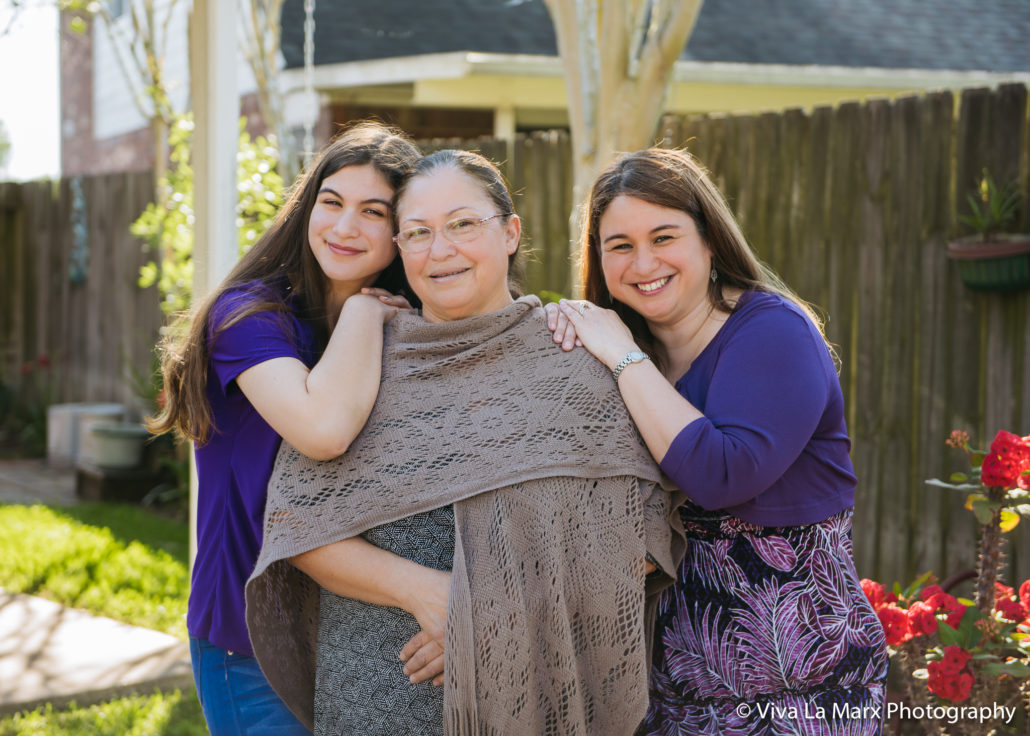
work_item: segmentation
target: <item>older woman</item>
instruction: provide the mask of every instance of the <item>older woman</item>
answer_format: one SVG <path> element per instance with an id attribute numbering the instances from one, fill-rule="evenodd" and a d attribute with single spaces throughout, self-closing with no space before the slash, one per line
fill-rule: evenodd
<path id="1" fill-rule="evenodd" d="M 583 351 L 571 355 L 553 350 L 543 311 L 534 297 L 514 299 L 508 287 L 508 269 L 519 248 L 520 224 L 497 168 L 477 154 L 444 150 L 422 159 L 399 187 L 396 199 L 397 239 L 409 283 L 422 302 L 422 313 L 403 312 L 392 320 L 386 333 L 380 394 L 367 425 L 344 456 L 319 464 L 284 446 L 270 484 L 263 551 L 248 587 L 248 619 L 255 651 L 268 678 L 295 712 L 319 734 L 481 733 L 631 734 L 645 713 L 647 696 L 645 605 L 669 579 L 659 570 L 645 579 L 647 556 L 671 571 L 681 547 L 673 523 L 674 500 L 630 421 L 609 372 Z"/>

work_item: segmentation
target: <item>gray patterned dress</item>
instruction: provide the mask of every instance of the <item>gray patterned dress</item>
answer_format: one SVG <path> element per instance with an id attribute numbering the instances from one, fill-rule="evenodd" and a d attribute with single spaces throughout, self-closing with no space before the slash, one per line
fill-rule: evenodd
<path id="1" fill-rule="evenodd" d="M 335 595 L 323 589 L 321 593 L 315 697 L 315 736 L 358 734 L 365 736 L 394 736 L 398 734 L 443 735 L 443 689 L 428 682 L 412 685 L 403 673 L 399 653 L 404 644 L 420 630 L 415 618 L 401 609 L 373 605 Z M 425 566 L 450 571 L 453 561 L 455 534 L 453 507 L 446 506 L 370 529 L 362 536 L 374 545 Z"/>

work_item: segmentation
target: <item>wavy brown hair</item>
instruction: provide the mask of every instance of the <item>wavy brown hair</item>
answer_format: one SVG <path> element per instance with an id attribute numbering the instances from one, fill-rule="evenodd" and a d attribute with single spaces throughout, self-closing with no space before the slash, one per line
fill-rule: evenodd
<path id="1" fill-rule="evenodd" d="M 348 128 L 323 148 L 306 172 L 299 176 L 269 229 L 236 265 L 216 290 L 192 309 L 177 318 L 160 346 L 165 402 L 161 412 L 145 421 L 149 430 L 157 434 L 176 429 L 185 437 L 202 445 L 216 429 L 206 393 L 209 365 L 210 316 L 213 305 L 228 291 L 243 291 L 250 297 L 218 324 L 219 331 L 250 315 L 264 311 L 283 316 L 290 312 L 314 325 L 319 346 L 324 348 L 336 316 L 328 312 L 329 282 L 310 249 L 307 232 L 310 215 L 323 180 L 345 167 L 372 164 L 395 189 L 406 171 L 421 157 L 418 151 L 404 133 L 397 129 L 375 122 L 362 122 Z M 400 259 L 396 258 L 378 277 L 375 285 L 394 292 L 408 291 Z"/>
<path id="2" fill-rule="evenodd" d="M 585 207 L 586 227 L 582 239 L 580 269 L 586 299 L 604 307 L 613 309 L 628 326 L 638 344 L 660 365 L 666 364 L 664 352 L 642 316 L 626 305 L 614 299 L 607 287 L 601 266 L 600 219 L 616 197 L 626 195 L 660 206 L 685 212 L 693 221 L 700 236 L 712 254 L 712 266 L 718 271 L 718 280 L 708 283 L 708 300 L 715 309 L 730 314 L 737 307 L 725 299 L 723 292 L 725 287 L 774 293 L 796 304 L 812 321 L 825 337 L 822 320 L 811 306 L 795 294 L 776 273 L 755 256 L 723 196 L 698 161 L 685 150 L 650 148 L 620 156 L 601 173 L 593 186 Z"/>

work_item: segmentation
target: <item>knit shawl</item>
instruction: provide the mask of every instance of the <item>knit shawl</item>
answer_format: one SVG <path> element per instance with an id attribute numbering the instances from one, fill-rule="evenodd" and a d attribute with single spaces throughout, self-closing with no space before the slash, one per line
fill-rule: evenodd
<path id="1" fill-rule="evenodd" d="M 319 599 L 319 586 L 289 563 L 287 558 L 402 518 L 450 504 L 454 505 L 456 539 L 446 630 L 444 702 L 445 733 L 454 736 L 494 734 L 630 735 L 647 710 L 650 603 L 670 580 L 661 573 L 644 578 L 644 552 L 651 552 L 663 570 L 674 571 L 684 548 L 675 507 L 680 495 L 667 487 L 634 426 L 609 371 L 582 348 L 566 353 L 553 343 L 538 299 L 526 296 L 498 312 L 452 322 L 428 323 L 413 311 L 399 314 L 387 325 L 380 394 L 365 428 L 344 455 L 326 462 L 311 461 L 284 441 L 270 481 L 261 554 L 246 588 L 247 620 L 255 653 L 272 686 L 302 721 L 312 728 Z"/>

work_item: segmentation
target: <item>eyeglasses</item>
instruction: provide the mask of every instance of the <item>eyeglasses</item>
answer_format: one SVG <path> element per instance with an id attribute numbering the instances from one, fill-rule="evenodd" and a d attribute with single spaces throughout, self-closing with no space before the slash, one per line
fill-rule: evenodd
<path id="1" fill-rule="evenodd" d="M 456 244 L 470 241 L 478 235 L 488 221 L 496 218 L 508 216 L 512 213 L 498 213 L 481 219 L 462 217 L 450 220 L 445 223 L 442 230 L 442 235 L 449 241 Z M 409 253 L 418 253 L 429 249 L 436 235 L 436 229 L 423 225 L 413 227 L 401 230 L 393 239 L 400 249 Z"/>

